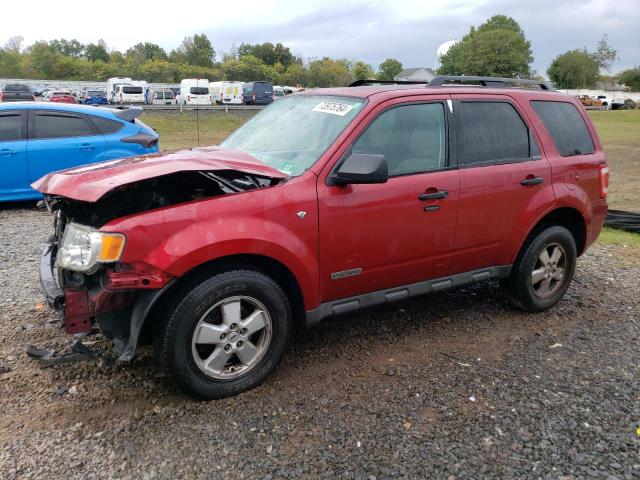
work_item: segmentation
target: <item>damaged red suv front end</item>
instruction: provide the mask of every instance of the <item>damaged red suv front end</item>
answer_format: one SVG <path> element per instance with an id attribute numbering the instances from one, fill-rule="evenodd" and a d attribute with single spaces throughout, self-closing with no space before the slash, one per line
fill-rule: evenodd
<path id="1" fill-rule="evenodd" d="M 47 208 L 55 214 L 54 226 L 55 232 L 44 245 L 40 262 L 40 281 L 48 301 L 54 308 L 64 311 L 64 326 L 67 333 L 81 335 L 90 333 L 95 324 L 112 343 L 113 354 L 121 360 L 130 360 L 134 355 L 144 321 L 156 301 L 175 279 L 173 275 L 141 259 L 121 262 L 127 239 L 127 232 L 109 232 L 108 222 L 151 210 L 167 208 L 173 205 L 198 201 L 229 193 L 261 188 L 281 181 L 284 175 L 257 162 L 246 154 L 209 148 L 153 155 L 98 164 L 50 174 L 34 184 L 34 188 L 44 193 Z M 181 221 L 168 211 L 166 221 Z"/>

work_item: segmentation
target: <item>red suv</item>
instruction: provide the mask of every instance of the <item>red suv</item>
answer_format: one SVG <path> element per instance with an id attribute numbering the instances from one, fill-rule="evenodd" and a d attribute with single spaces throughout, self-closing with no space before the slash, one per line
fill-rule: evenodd
<path id="1" fill-rule="evenodd" d="M 546 310 L 561 300 L 574 275 L 576 260 L 599 235 L 607 208 L 608 165 L 595 131 L 580 102 L 539 82 L 477 77 L 438 77 L 427 85 L 377 85 L 313 90 L 283 98 L 255 116 L 218 146 L 117 160 L 50 174 L 33 185 L 45 195 L 47 205 L 55 214 L 55 233 L 44 248 L 41 264 L 42 285 L 52 305 L 64 308 L 64 324 L 69 334 L 89 333 L 95 323 L 112 344 L 112 351 L 122 360 L 131 360 L 139 343 L 152 342 L 158 358 L 182 390 L 198 398 L 211 399 L 235 394 L 260 384 L 275 368 L 288 344 L 295 323 L 312 325 L 326 317 L 487 279 L 500 279 L 512 304 L 530 313 Z"/>

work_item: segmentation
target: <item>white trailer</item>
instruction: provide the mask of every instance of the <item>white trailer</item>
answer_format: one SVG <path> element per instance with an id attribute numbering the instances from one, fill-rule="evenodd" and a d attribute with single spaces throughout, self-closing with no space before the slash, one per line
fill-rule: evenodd
<path id="1" fill-rule="evenodd" d="M 180 93 L 176 98 L 178 105 L 212 105 L 211 96 L 209 92 L 209 83 L 208 79 L 182 79 L 180 86 Z"/>
<path id="2" fill-rule="evenodd" d="M 209 85 L 209 91 L 212 98 L 212 102 L 216 102 L 218 104 L 243 104 L 242 87 L 245 82 L 237 81 L 220 81 L 218 82 L 211 82 Z"/>

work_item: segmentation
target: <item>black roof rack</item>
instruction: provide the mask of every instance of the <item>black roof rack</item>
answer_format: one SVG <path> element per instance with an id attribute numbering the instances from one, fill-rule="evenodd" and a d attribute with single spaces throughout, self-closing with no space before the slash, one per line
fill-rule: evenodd
<path id="1" fill-rule="evenodd" d="M 431 80 L 427 85 L 430 87 L 439 87 L 446 84 L 459 83 L 477 83 L 485 87 L 509 88 L 510 84 L 528 85 L 536 87 L 542 90 L 554 90 L 548 82 L 537 80 L 513 78 L 488 77 L 476 76 L 444 76 L 438 76 Z"/>
<path id="2" fill-rule="evenodd" d="M 362 80 L 357 80 L 348 85 L 348 87 L 368 86 L 379 85 L 425 85 L 430 82 L 424 81 L 407 81 L 385 80 L 365 79 Z"/>
<path id="3" fill-rule="evenodd" d="M 449 84 L 455 84 L 474 83 L 484 87 L 505 88 L 511 88 L 512 85 L 526 85 L 549 91 L 554 90 L 552 86 L 547 82 L 538 80 L 511 78 L 472 76 L 452 76 L 445 75 L 436 77 L 429 81 L 412 81 L 380 80 L 371 79 L 357 80 L 348 85 L 350 87 L 384 85 L 424 85 L 428 87 L 440 87 Z"/>

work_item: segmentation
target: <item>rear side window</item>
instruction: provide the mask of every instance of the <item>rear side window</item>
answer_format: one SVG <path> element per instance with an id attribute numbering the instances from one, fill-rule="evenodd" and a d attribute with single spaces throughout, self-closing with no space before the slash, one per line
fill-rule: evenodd
<path id="1" fill-rule="evenodd" d="M 100 133 L 105 135 L 115 133 L 119 131 L 123 126 L 123 124 L 119 122 L 110 120 L 104 118 L 98 117 L 92 117 L 92 120 L 95 125 Z"/>
<path id="2" fill-rule="evenodd" d="M 352 148 L 352 153 L 380 154 L 385 155 L 388 164 L 389 174 L 393 176 L 437 170 L 446 167 L 446 132 L 444 106 L 440 103 L 419 104 L 405 105 L 392 108 L 379 115 L 356 141 Z"/>
<path id="3" fill-rule="evenodd" d="M 31 90 L 29 86 L 24 84 L 6 84 L 4 88 L 4 90 L 8 91 L 23 92 L 31 92 Z"/>
<path id="4" fill-rule="evenodd" d="M 531 105 L 538 115 L 549 132 L 560 155 L 565 157 L 577 155 L 592 154 L 595 150 L 594 144 L 588 129 L 581 115 L 577 109 L 573 104 L 567 102 L 545 101 L 532 101 Z"/>
<path id="5" fill-rule="evenodd" d="M 12 114 L 8 115 L 0 115 L 0 142 L 20 140 L 22 137 L 22 132 L 23 122 L 20 114 Z"/>
<path id="6" fill-rule="evenodd" d="M 37 139 L 75 137 L 96 135 L 94 128 L 87 120 L 79 116 L 50 114 L 36 114 L 34 119 L 35 121 L 32 138 Z"/>
<path id="7" fill-rule="evenodd" d="M 458 159 L 458 165 L 468 165 L 515 161 L 530 159 L 536 152 L 535 146 L 531 148 L 531 139 L 528 128 L 516 110 L 510 103 L 497 101 L 463 101 L 459 103 L 458 113 L 459 119 L 457 135 Z"/>

